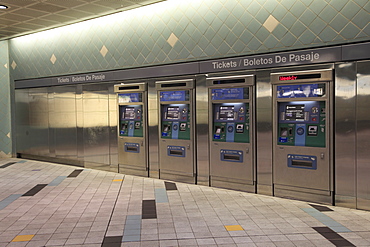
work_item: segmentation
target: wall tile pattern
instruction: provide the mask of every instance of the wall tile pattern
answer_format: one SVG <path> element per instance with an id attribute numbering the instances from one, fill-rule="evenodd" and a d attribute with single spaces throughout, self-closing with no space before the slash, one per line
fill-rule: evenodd
<path id="1" fill-rule="evenodd" d="M 249 1 L 227 0 L 191 0 L 185 1 L 170 0 L 161 3 L 85 22 L 10 40 L 10 61 L 18 65 L 10 70 L 14 79 L 32 78 L 106 70 L 127 68 L 235 56 L 332 45 L 370 40 L 370 26 L 369 22 L 370 2 L 366 0 L 350 0 L 346 1 L 330 0 L 259 0 Z"/>
<path id="2" fill-rule="evenodd" d="M 10 90 L 9 67 L 10 69 L 9 60 L 8 45 L 8 41 L 0 41 L 0 157 L 6 156 L 10 156 L 11 150 L 11 142 L 10 133 L 11 129 L 10 118 L 11 113 L 10 110 Z"/>

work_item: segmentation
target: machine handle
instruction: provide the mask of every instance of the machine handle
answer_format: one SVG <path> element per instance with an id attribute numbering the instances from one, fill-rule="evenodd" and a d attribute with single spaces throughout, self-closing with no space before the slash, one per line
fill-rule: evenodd
<path id="1" fill-rule="evenodd" d="M 143 141 L 141 141 L 141 146 L 143 146 Z"/>
<path id="2" fill-rule="evenodd" d="M 190 150 L 190 145 L 187 145 L 187 149 Z"/>
<path id="3" fill-rule="evenodd" d="M 324 153 L 321 153 L 320 155 L 321 159 L 324 159 L 325 156 Z"/>
<path id="4" fill-rule="evenodd" d="M 246 152 L 248 155 L 249 152 L 249 148 L 246 148 Z"/>

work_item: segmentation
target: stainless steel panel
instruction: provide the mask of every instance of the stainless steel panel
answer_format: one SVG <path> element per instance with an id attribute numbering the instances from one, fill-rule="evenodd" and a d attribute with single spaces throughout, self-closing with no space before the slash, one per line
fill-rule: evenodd
<path id="1" fill-rule="evenodd" d="M 370 197 L 370 162 L 369 164 L 370 156 L 370 116 L 369 112 L 370 100 L 370 61 L 367 61 L 358 63 L 357 82 L 357 105 L 356 109 L 357 115 L 357 133 L 356 131 L 357 144 L 357 208 L 370 210 L 370 203 L 369 205 Z"/>
<path id="2" fill-rule="evenodd" d="M 257 193 L 262 194 L 269 195 L 273 195 L 272 169 L 272 125 L 273 127 L 272 118 L 272 86 L 270 80 L 270 71 L 266 70 L 256 71 L 256 145 L 257 149 L 256 153 L 257 175 Z"/>
<path id="3" fill-rule="evenodd" d="M 109 124 L 108 120 L 109 114 L 108 103 L 108 86 L 105 84 L 97 84 L 95 85 L 87 85 L 83 86 L 83 92 L 82 96 L 83 106 L 83 132 L 84 154 L 84 159 L 85 167 L 95 168 L 110 171 L 109 142 Z"/>
<path id="4" fill-rule="evenodd" d="M 334 152 L 335 170 L 335 203 L 337 205 L 355 208 L 356 186 L 356 63 L 344 63 L 336 65 L 335 70 L 335 118 L 335 148 Z"/>
<path id="5" fill-rule="evenodd" d="M 49 112 L 49 118 L 50 128 L 53 128 L 55 132 L 55 153 L 57 158 L 67 159 L 72 160 L 77 160 L 77 136 L 76 113 L 76 103 L 75 99 L 76 87 L 74 86 L 65 86 L 61 87 L 55 87 L 54 92 L 54 110 Z"/>
<path id="6" fill-rule="evenodd" d="M 196 79 L 196 130 L 197 130 L 196 135 L 197 161 L 197 184 L 208 186 L 209 184 L 209 156 L 208 135 L 208 127 L 209 123 L 208 120 L 209 116 L 208 105 L 208 93 L 207 89 L 205 85 L 206 83 L 205 76 L 197 76 Z"/>
<path id="7" fill-rule="evenodd" d="M 148 84 L 148 123 L 149 127 L 148 131 L 149 145 L 148 150 L 149 154 L 148 160 L 149 158 L 149 176 L 153 178 L 159 178 L 159 134 L 158 136 L 159 130 L 158 125 L 159 123 L 158 118 L 159 114 L 158 109 L 157 90 L 156 90 L 154 81 L 149 81 Z"/>
<path id="8" fill-rule="evenodd" d="M 29 136 L 30 125 L 29 124 L 29 89 L 24 89 L 20 90 L 15 90 L 15 123 L 16 131 L 14 132 L 16 136 L 16 153 L 26 153 L 31 151 L 27 151 L 31 146 L 28 136 Z"/>
<path id="9" fill-rule="evenodd" d="M 108 88 L 108 103 L 109 113 L 108 111 L 109 117 L 108 115 L 109 121 L 109 145 L 110 165 L 111 171 L 116 172 L 118 172 L 118 151 L 117 146 L 118 148 L 117 135 L 117 121 L 118 123 L 117 115 L 118 117 L 117 110 L 117 105 L 116 94 L 114 91 L 114 84 L 110 84 Z"/>

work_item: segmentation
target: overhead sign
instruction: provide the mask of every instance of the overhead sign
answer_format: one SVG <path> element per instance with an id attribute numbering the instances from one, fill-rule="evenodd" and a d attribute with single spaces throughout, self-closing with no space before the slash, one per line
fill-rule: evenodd
<path id="1" fill-rule="evenodd" d="M 332 62 L 341 61 L 341 47 L 328 47 L 330 48 L 312 49 L 308 50 L 279 53 L 268 54 L 264 55 L 248 56 L 238 58 L 218 60 L 215 60 L 200 62 L 200 73 L 218 72 L 225 71 L 241 70 L 284 66 L 293 65 L 313 64 L 317 63 Z"/>

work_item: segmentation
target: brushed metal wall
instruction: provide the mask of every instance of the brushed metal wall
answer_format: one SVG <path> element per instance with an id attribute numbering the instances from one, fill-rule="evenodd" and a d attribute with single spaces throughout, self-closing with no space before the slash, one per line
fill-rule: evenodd
<path id="1" fill-rule="evenodd" d="M 117 102 L 113 87 L 117 82 L 37 88 L 15 90 L 16 140 L 16 150 L 25 158 L 33 158 L 41 160 L 55 161 L 70 164 L 118 172 L 117 133 Z M 335 204 L 343 206 L 370 210 L 370 183 L 368 179 L 370 172 L 370 154 L 368 150 L 370 146 L 370 116 L 368 112 L 370 101 L 370 73 L 368 69 L 370 65 L 370 61 L 362 62 L 339 63 L 335 65 L 334 94 L 334 130 L 332 134 L 335 143 L 333 155 L 335 170 L 334 176 Z M 273 140 L 272 129 L 273 123 L 272 104 L 272 88 L 270 78 L 271 71 L 287 70 L 287 67 L 274 70 L 269 69 L 253 71 L 256 76 L 256 147 L 257 193 L 273 195 L 273 169 L 272 147 Z M 206 75 L 196 75 L 196 125 L 197 173 L 198 184 L 209 185 L 208 108 L 207 90 L 205 85 Z M 150 177 L 159 178 L 158 152 L 158 109 L 157 92 L 155 88 L 155 82 L 159 78 L 153 78 L 145 81 L 148 85 L 149 163 L 149 171 Z M 328 68 L 333 68 L 333 64 L 313 66 L 289 67 L 292 71 Z M 228 73 L 233 75 L 243 73 L 243 72 Z"/>
<path id="2" fill-rule="evenodd" d="M 357 117 L 356 121 L 357 127 L 356 133 L 357 143 L 356 147 L 357 153 L 357 184 L 356 182 L 357 190 L 357 208 L 362 209 L 370 210 L 370 179 L 369 181 L 370 173 L 370 151 L 369 153 L 370 145 L 370 116 L 369 112 L 370 98 L 370 61 L 358 63 L 357 78 L 357 102 L 356 111 Z"/>
<path id="3" fill-rule="evenodd" d="M 335 126 L 335 145 L 334 149 L 335 177 L 335 203 L 337 205 L 355 208 L 356 206 L 356 153 L 356 63 L 343 63 L 335 65 L 335 84 L 334 88 L 335 102 L 335 114 L 334 118 Z"/>
<path id="4" fill-rule="evenodd" d="M 116 97 L 113 91 L 113 84 L 97 84 L 93 85 L 78 85 L 16 90 L 15 96 L 16 104 L 16 145 L 17 151 L 23 158 L 33 158 L 41 160 L 47 160 L 87 167 L 111 171 L 117 171 L 117 134 Z"/>

